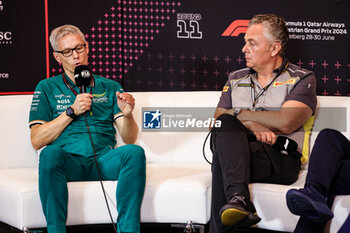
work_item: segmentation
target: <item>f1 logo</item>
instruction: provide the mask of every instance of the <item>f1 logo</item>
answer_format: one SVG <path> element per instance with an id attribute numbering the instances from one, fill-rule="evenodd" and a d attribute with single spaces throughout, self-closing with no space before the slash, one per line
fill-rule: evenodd
<path id="1" fill-rule="evenodd" d="M 143 114 L 143 128 L 146 129 L 160 129 L 161 127 L 161 113 L 158 109 L 157 111 L 144 111 Z"/>
<path id="2" fill-rule="evenodd" d="M 222 34 L 222 36 L 229 36 L 236 37 L 240 34 L 242 33 L 246 33 L 248 26 L 249 20 L 234 20 L 227 28 Z"/>

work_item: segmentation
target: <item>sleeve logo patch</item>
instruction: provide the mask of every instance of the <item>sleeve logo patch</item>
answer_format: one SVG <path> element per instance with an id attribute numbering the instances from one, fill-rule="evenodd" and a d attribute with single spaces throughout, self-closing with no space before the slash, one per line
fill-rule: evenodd
<path id="1" fill-rule="evenodd" d="M 227 92 L 229 90 L 229 86 L 224 86 L 222 92 Z"/>

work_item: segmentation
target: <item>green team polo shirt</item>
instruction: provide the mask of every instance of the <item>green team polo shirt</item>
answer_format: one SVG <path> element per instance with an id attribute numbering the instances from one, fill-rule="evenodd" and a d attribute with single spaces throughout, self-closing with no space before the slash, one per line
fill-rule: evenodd
<path id="1" fill-rule="evenodd" d="M 92 102 L 92 112 L 86 112 L 87 119 L 95 148 L 97 154 L 103 154 L 116 146 L 116 131 L 113 124 L 115 119 L 122 114 L 117 104 L 116 91 L 124 92 L 121 86 L 118 82 L 95 75 L 93 75 L 94 79 L 92 86 L 88 86 L 86 92 L 92 93 L 93 97 Z M 68 86 L 64 82 L 62 75 L 53 77 L 40 81 L 35 90 L 32 101 L 30 113 L 29 124 L 30 127 L 35 124 L 43 124 L 53 120 L 63 113 L 65 114 L 65 110 L 74 103 L 76 96 Z M 68 153 L 86 156 L 91 156 L 94 154 L 88 133 L 84 115 L 83 114 L 69 124 L 57 139 L 50 144 L 62 147 Z M 79 88 L 65 75 L 68 84 L 79 94 Z"/>

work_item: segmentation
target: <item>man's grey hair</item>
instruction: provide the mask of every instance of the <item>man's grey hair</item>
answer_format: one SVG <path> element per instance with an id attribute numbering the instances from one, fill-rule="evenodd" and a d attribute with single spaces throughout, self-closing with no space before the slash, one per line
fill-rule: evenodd
<path id="1" fill-rule="evenodd" d="M 86 42 L 84 34 L 83 34 L 79 28 L 73 25 L 65 25 L 58 27 L 51 31 L 50 38 L 49 38 L 51 46 L 55 52 L 56 51 L 58 50 L 58 46 L 57 44 L 60 39 L 65 36 L 69 34 L 76 34 L 80 35 L 82 40 L 85 42 Z"/>
<path id="2" fill-rule="evenodd" d="M 273 42 L 279 42 L 281 45 L 281 50 L 279 51 L 279 55 L 281 56 L 285 56 L 287 48 L 289 38 L 289 34 L 287 26 L 286 26 L 284 18 L 276 16 L 277 15 L 271 14 L 258 14 L 260 15 L 255 15 L 250 21 L 248 26 L 256 24 L 263 24 L 266 30 L 265 37 Z"/>

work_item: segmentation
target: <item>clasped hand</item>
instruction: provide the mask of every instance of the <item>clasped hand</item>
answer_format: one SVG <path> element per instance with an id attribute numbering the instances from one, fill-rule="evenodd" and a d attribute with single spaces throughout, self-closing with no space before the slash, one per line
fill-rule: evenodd
<path id="1" fill-rule="evenodd" d="M 252 121 L 242 121 L 242 122 L 246 128 L 253 132 L 256 138 L 256 140 L 267 144 L 272 146 L 276 142 L 277 138 L 277 136 L 273 131 L 262 125 L 256 122 Z"/>
<path id="2" fill-rule="evenodd" d="M 71 106 L 74 110 L 75 115 L 80 115 L 91 109 L 92 100 L 93 96 L 89 93 L 82 93 L 84 94 L 79 94 L 77 95 L 75 100 L 72 106 Z"/>

